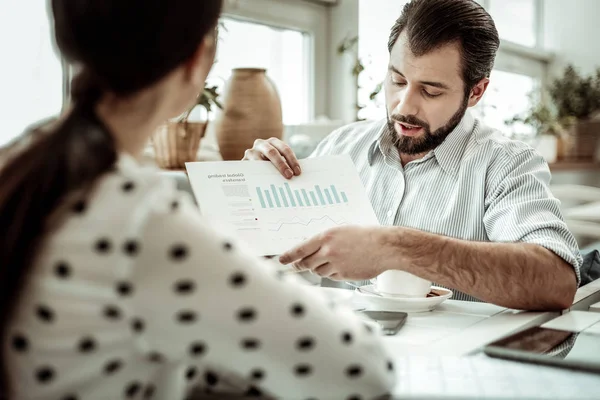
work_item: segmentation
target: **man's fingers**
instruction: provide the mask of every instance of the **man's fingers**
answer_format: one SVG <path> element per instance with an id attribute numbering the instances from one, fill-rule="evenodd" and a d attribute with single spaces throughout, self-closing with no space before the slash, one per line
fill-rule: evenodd
<path id="1" fill-rule="evenodd" d="M 263 156 L 259 151 L 251 149 L 249 149 L 245 151 L 244 156 L 242 160 L 259 160 L 263 161 L 267 158 Z"/>
<path id="2" fill-rule="evenodd" d="M 321 248 L 321 243 L 318 236 L 305 242 L 281 255 L 279 259 L 280 263 L 285 264 L 293 263 L 297 263 L 317 252 Z"/>
<path id="3" fill-rule="evenodd" d="M 268 142 L 264 140 L 257 140 L 253 149 L 256 150 L 273 163 L 283 176 L 289 179 L 293 177 L 294 173 L 290 166 L 288 165 L 287 161 L 283 156 L 278 149 Z"/>
<path id="4" fill-rule="evenodd" d="M 291 148 L 287 144 L 280 140 L 276 138 L 272 138 L 267 140 L 267 142 L 277 149 L 281 155 L 285 158 L 288 166 L 292 169 L 293 173 L 297 176 L 301 174 L 301 170 L 299 162 Z"/>

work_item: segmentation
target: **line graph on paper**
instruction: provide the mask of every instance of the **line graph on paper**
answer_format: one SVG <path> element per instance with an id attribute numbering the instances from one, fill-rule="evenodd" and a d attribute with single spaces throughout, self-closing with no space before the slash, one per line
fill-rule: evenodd
<path id="1" fill-rule="evenodd" d="M 286 228 L 290 229 L 301 228 L 304 230 L 311 227 L 317 227 L 321 230 L 325 228 L 348 224 L 346 220 L 342 218 L 336 219 L 328 215 L 325 215 L 320 217 L 305 219 L 295 216 L 290 219 L 281 219 L 277 222 L 268 224 L 268 230 L 274 232 L 279 232 Z"/>

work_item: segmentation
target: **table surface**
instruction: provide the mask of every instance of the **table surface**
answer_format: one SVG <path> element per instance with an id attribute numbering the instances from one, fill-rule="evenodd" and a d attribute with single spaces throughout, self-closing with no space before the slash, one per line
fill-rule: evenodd
<path id="1" fill-rule="evenodd" d="M 489 304 L 448 300 L 431 312 L 409 314 L 406 324 L 396 336 L 384 336 L 384 343 L 395 360 L 398 382 L 393 394 L 399 398 L 428 399 L 439 398 L 484 399 L 508 399 L 512 398 L 545 399 L 599 398 L 600 375 L 488 358 L 480 352 L 483 346 L 499 338 L 530 327 L 547 323 L 562 315 L 563 326 L 571 311 L 589 311 L 590 307 L 600 302 L 600 279 L 578 290 L 571 308 L 562 312 L 529 312 L 513 310 Z"/>

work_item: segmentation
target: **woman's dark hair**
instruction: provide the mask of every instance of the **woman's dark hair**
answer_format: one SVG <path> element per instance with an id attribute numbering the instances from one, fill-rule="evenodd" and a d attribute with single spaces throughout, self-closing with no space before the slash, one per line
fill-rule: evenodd
<path id="1" fill-rule="evenodd" d="M 85 193 L 99 177 L 112 169 L 117 159 L 114 137 L 95 115 L 95 105 L 105 91 L 121 96 L 130 95 L 155 83 L 193 56 L 206 36 L 212 34 L 217 25 L 222 6 L 222 0 L 51 0 L 56 44 L 66 60 L 80 67 L 80 72 L 73 83 L 71 112 L 44 133 L 41 129 L 32 129 L 7 151 L 2 151 L 3 163 L 0 167 L 0 226 L 3 231 L 0 237 L 0 334 L 2 338 L 0 349 L 0 397 L 8 394 L 10 388 L 6 373 L 4 348 L 9 334 L 7 329 L 19 300 L 24 283 L 55 217 L 60 220 L 69 208 L 67 199 L 78 193 Z M 82 198 L 72 204 L 77 209 L 82 209 Z"/>
<path id="2" fill-rule="evenodd" d="M 465 86 L 465 93 L 469 93 L 473 86 L 482 79 L 490 76 L 500 42 L 498 33 L 493 20 L 484 8 L 473 0 L 413 0 L 404 6 L 402 13 L 392 28 L 387 48 L 391 52 L 401 33 L 406 30 L 409 45 L 412 52 L 415 56 L 421 56 L 448 43 L 457 42 L 461 44 L 463 79 Z"/>

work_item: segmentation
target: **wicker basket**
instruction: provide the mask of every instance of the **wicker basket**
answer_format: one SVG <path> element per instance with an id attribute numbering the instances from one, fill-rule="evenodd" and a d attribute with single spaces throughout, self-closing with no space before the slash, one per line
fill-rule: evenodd
<path id="1" fill-rule="evenodd" d="M 196 161 L 200 142 L 206 131 L 207 122 L 169 122 L 159 128 L 152 138 L 152 144 L 154 149 L 156 162 L 160 168 L 171 169 L 184 169 L 186 162 Z"/>

